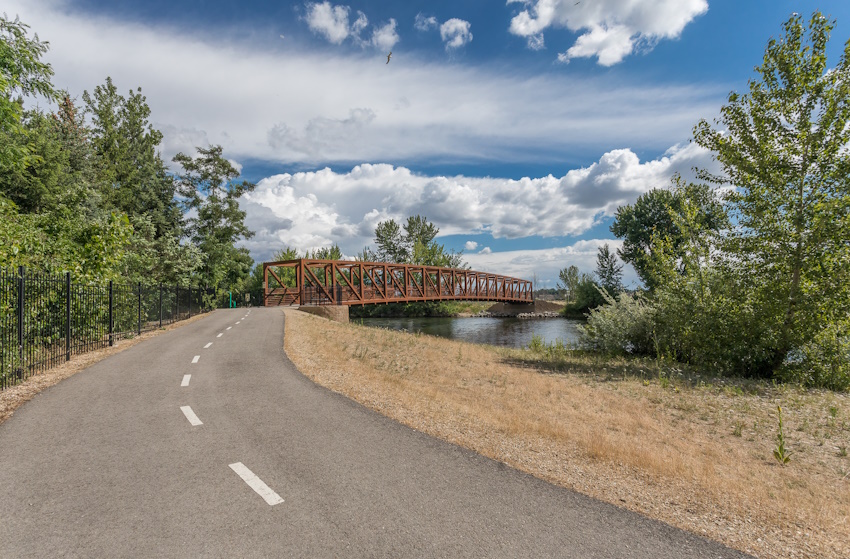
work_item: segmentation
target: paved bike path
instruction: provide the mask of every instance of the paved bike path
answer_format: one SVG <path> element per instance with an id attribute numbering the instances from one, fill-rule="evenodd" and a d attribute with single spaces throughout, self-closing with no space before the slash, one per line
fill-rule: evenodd
<path id="1" fill-rule="evenodd" d="M 466 450 L 416 432 L 312 383 L 295 369 L 282 350 L 284 315 L 279 309 L 219 309 L 207 317 L 144 342 L 100 362 L 40 394 L 0 427 L 0 557 L 420 557 L 730 558 L 744 555 L 677 529 L 547 483 Z M 260 481 L 259 493 L 236 473 L 239 463 Z M 188 407 L 202 424 L 193 426 L 181 408 Z"/>

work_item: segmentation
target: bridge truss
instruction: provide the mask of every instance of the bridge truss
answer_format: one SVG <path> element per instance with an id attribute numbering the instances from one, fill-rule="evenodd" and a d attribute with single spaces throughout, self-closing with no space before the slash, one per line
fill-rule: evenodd
<path id="1" fill-rule="evenodd" d="M 266 306 L 291 305 L 361 305 L 400 302 L 451 300 L 469 300 L 520 303 L 533 303 L 533 286 L 531 281 L 477 271 L 427 266 L 369 262 L 329 260 L 299 259 L 287 261 L 264 263 L 264 302 Z"/>

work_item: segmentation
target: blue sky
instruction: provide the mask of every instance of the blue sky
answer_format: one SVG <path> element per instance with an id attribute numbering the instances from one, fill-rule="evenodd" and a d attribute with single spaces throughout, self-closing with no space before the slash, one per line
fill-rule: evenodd
<path id="1" fill-rule="evenodd" d="M 4 11 L 27 22 L 52 47 L 46 57 L 56 72 L 54 83 L 78 97 L 111 76 L 122 91 L 141 86 L 152 109 L 151 122 L 164 133 L 163 158 L 211 143 L 220 145 L 246 178 L 259 186 L 240 203 L 256 236 L 245 243 L 256 261 L 266 260 L 284 244 L 306 250 L 337 243 L 350 256 L 371 242 L 375 225 L 381 220 L 423 213 L 441 228 L 440 243 L 463 252 L 473 268 L 538 280 L 540 286 L 554 286 L 558 270 L 572 264 L 592 272 L 598 245 L 620 246 L 608 230 L 615 210 L 652 188 L 666 187 L 676 171 L 690 177 L 693 167 L 712 167 L 712 156 L 688 141 L 699 118 L 714 119 L 730 90 L 744 91 L 769 39 L 793 11 L 808 16 L 817 8 L 838 20 L 829 49 L 834 64 L 850 34 L 850 2 L 771 0 L 587 0 L 345 1 L 335 2 L 151 0 L 5 0 Z M 636 285 L 635 272 L 626 268 L 626 283 Z"/>

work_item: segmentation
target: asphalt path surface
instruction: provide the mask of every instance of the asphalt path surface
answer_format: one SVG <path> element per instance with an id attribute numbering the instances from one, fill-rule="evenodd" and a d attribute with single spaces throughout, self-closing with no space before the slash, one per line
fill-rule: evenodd
<path id="1" fill-rule="evenodd" d="M 547 483 L 466 450 L 412 430 L 314 384 L 298 372 L 283 352 L 284 316 L 280 309 L 219 309 L 203 319 L 143 342 L 100 362 L 40 394 L 0 427 L 0 558 L 37 557 L 421 557 L 730 558 L 744 555 L 664 524 Z"/>

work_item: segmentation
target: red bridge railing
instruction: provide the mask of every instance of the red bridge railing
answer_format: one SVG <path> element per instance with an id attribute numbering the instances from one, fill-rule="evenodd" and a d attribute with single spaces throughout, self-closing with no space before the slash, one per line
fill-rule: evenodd
<path id="1" fill-rule="evenodd" d="M 369 262 L 329 260 L 300 259 L 285 261 L 264 263 L 264 302 L 266 306 L 291 305 L 361 305 L 400 302 L 449 300 L 470 300 L 521 303 L 533 303 L 533 286 L 531 281 L 477 271 L 427 266 Z"/>

